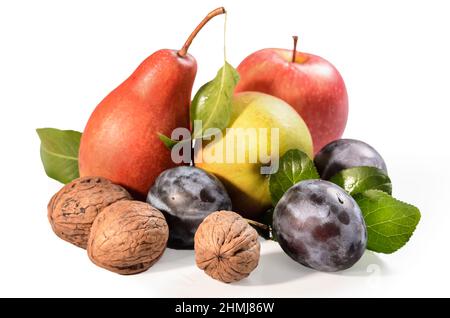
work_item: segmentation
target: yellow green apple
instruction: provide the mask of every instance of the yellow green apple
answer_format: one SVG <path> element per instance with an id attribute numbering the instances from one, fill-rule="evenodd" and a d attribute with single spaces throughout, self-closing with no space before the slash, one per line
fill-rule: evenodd
<path id="1" fill-rule="evenodd" d="M 289 149 L 300 149 L 312 158 L 313 150 L 311 135 L 305 123 L 298 113 L 288 104 L 280 99 L 263 93 L 253 92 L 243 92 L 233 96 L 232 107 L 232 114 L 228 128 L 223 131 L 221 135 L 217 135 L 208 143 L 203 142 L 203 146 L 196 153 L 195 160 L 196 166 L 216 175 L 224 184 L 232 200 L 233 210 L 248 218 L 257 218 L 272 205 L 268 184 L 269 175 L 267 171 L 271 166 L 272 172 L 278 168 L 278 159 Z"/>

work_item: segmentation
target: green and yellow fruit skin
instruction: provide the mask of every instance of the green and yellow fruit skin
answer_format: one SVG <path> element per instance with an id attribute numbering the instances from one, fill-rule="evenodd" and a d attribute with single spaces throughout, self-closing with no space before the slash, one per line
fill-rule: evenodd
<path id="1" fill-rule="evenodd" d="M 234 142 L 234 151 L 235 155 L 241 151 L 245 152 L 245 162 L 208 162 L 202 159 L 212 156 L 218 149 L 223 151 L 224 159 L 227 155 L 227 131 L 223 131 L 223 137 L 217 140 L 212 140 L 209 144 L 204 144 L 202 149 L 197 152 L 195 160 L 196 166 L 216 175 L 224 184 L 232 200 L 233 210 L 248 218 L 258 218 L 265 210 L 271 206 L 271 199 L 268 184 L 269 175 L 261 174 L 262 163 L 258 154 L 256 162 L 249 162 L 250 154 L 254 153 L 259 154 L 260 148 L 267 149 L 266 153 L 271 155 L 271 128 L 278 128 L 278 152 L 277 156 L 281 156 L 289 149 L 300 149 L 312 159 L 313 149 L 311 135 L 304 121 L 290 105 L 278 98 L 266 94 L 255 92 L 245 92 L 234 95 L 232 105 L 232 115 L 228 128 L 243 128 L 239 132 L 234 129 L 236 140 L 246 141 L 241 143 Z M 256 143 L 249 142 L 249 135 L 245 133 L 247 128 L 254 129 L 267 128 L 266 138 L 258 138 Z"/>

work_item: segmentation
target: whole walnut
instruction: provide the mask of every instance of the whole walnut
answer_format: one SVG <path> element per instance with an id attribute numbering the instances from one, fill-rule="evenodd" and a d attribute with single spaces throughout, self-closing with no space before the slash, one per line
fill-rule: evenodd
<path id="1" fill-rule="evenodd" d="M 197 266 L 213 278 L 221 281 L 227 283 L 238 281 L 246 277 L 257 267 L 260 255 L 260 246 L 257 231 L 246 222 L 239 214 L 229 211 L 219 211 L 213 213 L 206 217 L 199 227 L 195 235 L 195 254 Z"/>
<path id="2" fill-rule="evenodd" d="M 48 218 L 53 230 L 57 236 L 79 247 L 86 248 L 92 223 L 98 214 L 106 207 L 120 200 L 128 200 L 132 199 L 129 193 L 123 188 L 102 177 L 83 177 L 74 180 L 66 185 L 52 197 L 48 205 Z"/>
<path id="3" fill-rule="evenodd" d="M 92 262 L 101 267 L 120 274 L 134 274 L 142 272 L 146 270 L 154 264 L 162 255 L 166 247 L 169 233 L 166 221 L 162 213 L 150 205 L 146 203 L 138 201 L 119 201 L 104 209 L 95 220 L 92 226 L 87 248 L 88 255 Z"/>

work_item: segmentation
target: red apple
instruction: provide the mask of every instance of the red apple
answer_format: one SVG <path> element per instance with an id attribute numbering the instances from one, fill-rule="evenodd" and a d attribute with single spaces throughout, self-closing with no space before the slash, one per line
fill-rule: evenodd
<path id="1" fill-rule="evenodd" d="M 269 48 L 260 50 L 250 55 L 241 62 L 237 69 L 240 75 L 240 79 L 235 92 L 250 91 L 256 91 L 266 93 L 282 99 L 292 106 L 299 113 L 306 123 L 311 133 L 314 147 L 314 153 L 318 152 L 321 148 L 330 142 L 340 138 L 344 132 L 348 115 L 348 98 L 346 89 L 343 79 L 337 69 L 325 59 L 315 55 L 296 51 L 297 38 L 294 37 L 294 50 Z"/>

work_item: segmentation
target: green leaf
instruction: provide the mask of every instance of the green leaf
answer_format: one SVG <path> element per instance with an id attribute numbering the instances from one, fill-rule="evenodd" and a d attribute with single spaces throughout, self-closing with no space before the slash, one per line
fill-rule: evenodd
<path id="1" fill-rule="evenodd" d="M 298 182 L 309 179 L 319 179 L 319 175 L 311 159 L 303 152 L 297 149 L 290 149 L 280 159 L 278 172 L 270 175 L 269 184 L 269 188 L 273 204 L 276 205 L 286 191 Z"/>
<path id="2" fill-rule="evenodd" d="M 79 177 L 78 162 L 78 154 L 81 136 L 82 134 L 79 132 L 71 130 L 60 130 L 52 128 L 35 129 L 41 141 L 40 153 L 42 162 L 47 175 L 50 177 L 63 183 L 67 183 Z"/>
<path id="3" fill-rule="evenodd" d="M 235 86 L 239 80 L 239 76 L 237 72 L 229 63 L 225 62 L 224 66 L 219 70 L 215 78 L 201 87 L 196 94 L 192 102 L 191 109 L 191 118 L 192 122 L 199 119 L 202 123 L 202 129 L 193 132 L 193 139 L 209 136 L 204 135 L 205 130 L 209 128 L 217 128 L 221 130 L 227 127 L 231 116 L 232 110 L 231 104 Z"/>
<path id="4" fill-rule="evenodd" d="M 389 194 L 392 194 L 392 186 L 391 181 L 389 177 L 383 170 L 373 167 L 355 167 L 343 170 L 338 173 L 329 180 L 338 185 L 347 191 L 350 195 L 354 195 L 371 189 L 375 189 L 383 191 Z"/>
<path id="5" fill-rule="evenodd" d="M 367 248 L 372 251 L 389 254 L 394 252 L 406 244 L 412 235 L 421 217 L 420 212 L 417 208 L 409 204 L 397 200 L 385 192 L 378 190 L 370 190 L 356 194 L 354 197 L 360 208 L 364 217 L 368 234 L 368 243 Z"/>
<path id="6" fill-rule="evenodd" d="M 178 142 L 179 141 L 173 140 L 165 135 L 160 133 L 157 133 L 159 138 L 170 151 Z"/>

